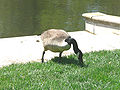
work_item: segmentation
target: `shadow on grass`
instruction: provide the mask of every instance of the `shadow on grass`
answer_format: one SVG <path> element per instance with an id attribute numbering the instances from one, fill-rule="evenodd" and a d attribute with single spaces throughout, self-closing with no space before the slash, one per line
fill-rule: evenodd
<path id="1" fill-rule="evenodd" d="M 68 64 L 74 64 L 81 67 L 88 67 L 88 65 L 82 64 L 80 64 L 78 60 L 77 60 L 73 57 L 64 57 L 66 56 L 59 58 L 60 57 L 56 57 L 52 59 L 53 62 L 65 65 Z"/>

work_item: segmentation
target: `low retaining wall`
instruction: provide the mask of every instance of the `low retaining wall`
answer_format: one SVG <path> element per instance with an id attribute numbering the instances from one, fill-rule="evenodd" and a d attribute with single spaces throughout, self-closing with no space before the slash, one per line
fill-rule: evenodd
<path id="1" fill-rule="evenodd" d="M 120 34 L 120 17 L 116 16 L 108 15 L 103 13 L 97 12 L 93 13 L 85 13 L 81 15 L 85 18 L 85 30 L 86 30 L 95 34 L 104 34 L 109 33 Z"/>

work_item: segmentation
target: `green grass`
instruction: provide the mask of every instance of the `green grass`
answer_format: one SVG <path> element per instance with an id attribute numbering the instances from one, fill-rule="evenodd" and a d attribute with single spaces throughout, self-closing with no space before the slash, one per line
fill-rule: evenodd
<path id="1" fill-rule="evenodd" d="M 116 50 L 112 51 L 103 51 L 97 52 L 85 53 L 83 58 L 86 66 L 84 67 L 80 67 L 80 64 L 79 66 L 78 61 L 75 55 L 71 55 L 67 57 L 63 57 L 60 63 L 59 60 L 57 57 L 50 61 L 46 63 L 42 63 L 44 64 L 33 62 L 35 63 L 19 64 L 14 64 L 0 69 L 0 90 L 20 90 L 18 89 L 25 90 L 42 90 L 40 89 L 49 90 L 81 90 L 79 89 L 86 90 L 116 90 L 120 89 L 120 50 Z"/>

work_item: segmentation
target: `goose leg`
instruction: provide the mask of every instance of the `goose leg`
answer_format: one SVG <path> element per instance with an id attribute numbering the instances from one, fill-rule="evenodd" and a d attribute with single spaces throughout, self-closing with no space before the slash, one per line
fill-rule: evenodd
<path id="1" fill-rule="evenodd" d="M 62 52 L 60 52 L 59 55 L 59 62 L 58 60 L 59 64 L 61 62 L 60 58 L 61 60 Z"/>
<path id="2" fill-rule="evenodd" d="M 62 52 L 60 52 L 59 57 L 60 59 L 62 55 Z"/>
<path id="3" fill-rule="evenodd" d="M 45 51 L 43 51 L 42 58 L 42 64 L 44 61 L 44 57 Z"/>

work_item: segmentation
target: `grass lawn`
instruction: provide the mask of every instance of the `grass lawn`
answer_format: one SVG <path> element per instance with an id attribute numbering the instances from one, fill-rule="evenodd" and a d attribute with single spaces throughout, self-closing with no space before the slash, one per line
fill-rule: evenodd
<path id="1" fill-rule="evenodd" d="M 46 63 L 36 63 L 38 62 L 23 64 L 15 64 L 2 68 L 0 68 L 0 90 L 25 90 L 42 90 L 40 89 L 49 90 L 81 90 L 79 89 L 86 90 L 116 90 L 120 89 L 120 50 L 115 50 L 113 51 L 101 51 L 97 52 L 85 53 L 83 57 L 86 66 L 84 67 L 80 67 L 80 64 L 79 66 L 78 61 L 75 55 L 72 55 L 65 57 L 62 58 L 61 62 L 57 62 L 59 61 L 57 57 Z"/>

